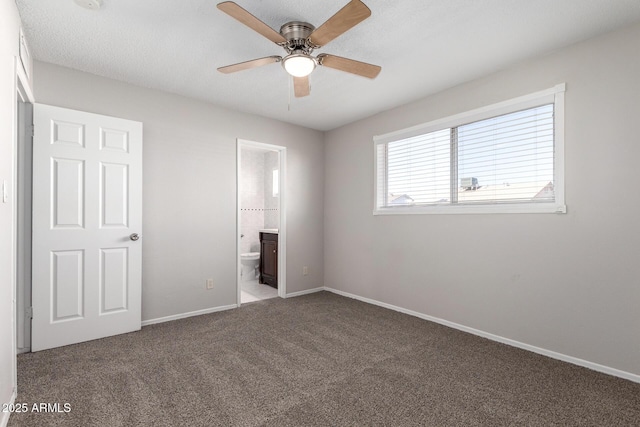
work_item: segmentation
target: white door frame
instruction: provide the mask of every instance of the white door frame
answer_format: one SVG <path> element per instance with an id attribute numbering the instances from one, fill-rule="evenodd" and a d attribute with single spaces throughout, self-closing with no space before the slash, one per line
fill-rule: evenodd
<path id="1" fill-rule="evenodd" d="M 15 398 L 17 393 L 17 369 L 18 315 L 24 315 L 26 306 L 31 304 L 25 301 L 23 306 L 18 306 L 18 292 L 24 292 L 23 283 L 18 283 L 18 256 L 17 252 L 18 240 L 24 236 L 18 228 L 17 183 L 22 167 L 18 162 L 18 112 L 17 105 L 19 97 L 25 102 L 33 104 L 35 100 L 29 79 L 25 72 L 19 57 L 15 55 L 14 62 L 13 118 L 12 116 L 13 132 L 13 184 L 11 190 L 11 199 L 14 204 L 13 208 L 12 231 L 12 266 L 11 279 L 12 285 L 13 319 L 12 323 L 13 335 L 12 343 L 13 369 L 13 390 L 12 403 Z M 4 420 L 0 417 L 0 422 Z"/>
<path id="2" fill-rule="evenodd" d="M 241 264 L 240 260 L 241 250 L 241 216 L 240 195 L 242 190 L 241 185 L 241 147 L 248 147 L 259 148 L 265 150 L 276 151 L 279 155 L 279 208 L 280 220 L 278 242 L 278 296 L 281 298 L 286 298 L 286 196 L 286 147 L 241 139 L 237 138 L 236 197 L 236 211 L 237 215 L 236 224 L 236 267 L 237 307 L 241 307 Z"/>
<path id="3" fill-rule="evenodd" d="M 16 345 L 18 353 L 30 351 L 31 344 L 30 339 L 30 316 L 27 311 L 31 306 L 31 215 L 31 179 L 32 169 L 31 165 L 32 139 L 31 135 L 26 135 L 27 140 L 23 141 L 24 146 L 20 147 L 20 131 L 16 128 L 15 134 L 14 185 L 13 191 L 15 203 L 16 255 L 16 341 Z M 16 120 L 20 119 L 17 109 L 18 99 L 24 103 L 33 105 L 35 101 L 26 75 L 23 68 L 20 64 L 20 60 L 16 56 Z M 22 131 L 32 132 L 33 127 L 32 106 L 31 115 L 29 123 L 17 123 L 18 126 L 27 125 Z"/>

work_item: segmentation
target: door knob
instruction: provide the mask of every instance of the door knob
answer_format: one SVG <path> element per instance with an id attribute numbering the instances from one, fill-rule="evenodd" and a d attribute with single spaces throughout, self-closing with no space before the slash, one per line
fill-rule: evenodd
<path id="1" fill-rule="evenodd" d="M 132 233 L 129 237 L 131 241 L 136 241 L 140 239 L 140 235 L 137 233 Z"/>

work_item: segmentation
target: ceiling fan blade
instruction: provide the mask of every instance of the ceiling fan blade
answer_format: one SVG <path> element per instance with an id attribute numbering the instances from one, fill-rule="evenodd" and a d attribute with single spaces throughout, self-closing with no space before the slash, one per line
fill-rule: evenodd
<path id="1" fill-rule="evenodd" d="M 327 54 L 320 54 L 317 58 L 320 65 L 342 71 L 373 79 L 382 71 L 380 66 L 370 64 L 350 59 Z"/>
<path id="2" fill-rule="evenodd" d="M 310 91 L 309 76 L 304 77 L 294 77 L 294 89 L 295 97 L 302 97 L 310 95 Z"/>
<path id="3" fill-rule="evenodd" d="M 286 43 L 286 39 L 279 33 L 274 30 L 266 24 L 232 1 L 228 1 L 217 4 L 217 8 L 224 12 L 265 37 L 273 42 L 277 44 Z"/>
<path id="4" fill-rule="evenodd" d="M 279 56 L 271 56 L 243 62 L 222 67 L 218 68 L 218 71 L 227 74 L 245 70 L 262 66 L 270 64 L 275 62 L 279 62 L 283 59 Z"/>
<path id="5" fill-rule="evenodd" d="M 319 27 L 312 32 L 308 39 L 311 44 L 316 47 L 320 47 L 325 45 L 350 29 L 371 15 L 370 9 L 360 0 L 351 0 L 351 1 Z"/>

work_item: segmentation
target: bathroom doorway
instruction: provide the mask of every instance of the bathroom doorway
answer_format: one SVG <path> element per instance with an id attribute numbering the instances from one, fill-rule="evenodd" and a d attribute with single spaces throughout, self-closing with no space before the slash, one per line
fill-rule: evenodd
<path id="1" fill-rule="evenodd" d="M 286 169 L 286 147 L 237 139 L 237 305 L 244 304 L 270 298 L 286 296 L 286 213 L 285 209 Z"/>

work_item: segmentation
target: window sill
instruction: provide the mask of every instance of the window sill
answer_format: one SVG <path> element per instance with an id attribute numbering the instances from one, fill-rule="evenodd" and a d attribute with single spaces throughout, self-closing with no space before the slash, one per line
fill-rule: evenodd
<path id="1" fill-rule="evenodd" d="M 443 205 L 378 208 L 373 211 L 373 216 L 382 215 L 400 215 L 423 214 L 504 214 L 522 213 L 526 214 L 537 213 L 547 213 L 566 214 L 566 205 L 555 203 L 529 203 L 527 204 L 506 204 L 484 205 Z"/>

